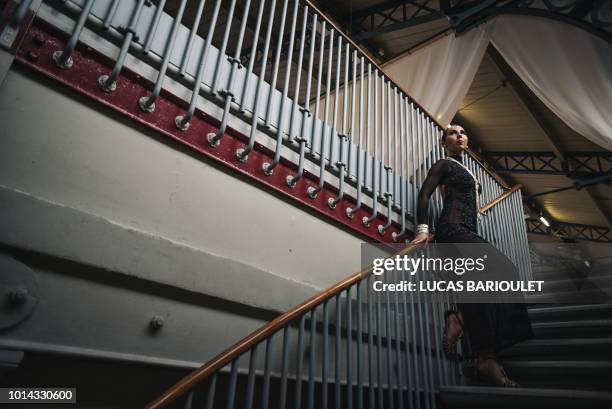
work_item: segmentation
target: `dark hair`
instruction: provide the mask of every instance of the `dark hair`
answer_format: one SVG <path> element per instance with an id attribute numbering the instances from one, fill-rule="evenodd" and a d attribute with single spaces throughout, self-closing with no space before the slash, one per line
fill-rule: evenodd
<path id="1" fill-rule="evenodd" d="M 448 135 L 448 131 L 454 126 L 462 126 L 458 124 L 451 124 L 446 128 L 444 129 L 442 135 L 441 139 L 442 143 L 444 143 Z"/>

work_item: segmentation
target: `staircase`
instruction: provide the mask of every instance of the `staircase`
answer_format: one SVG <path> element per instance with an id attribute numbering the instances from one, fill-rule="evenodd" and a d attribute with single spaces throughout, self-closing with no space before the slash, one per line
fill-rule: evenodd
<path id="1" fill-rule="evenodd" d="M 535 338 L 516 345 L 504 352 L 501 358 L 508 375 L 521 384 L 522 388 L 514 389 L 483 386 L 465 380 L 465 385 L 441 387 L 439 396 L 444 409 L 475 408 L 497 409 L 519 407 L 523 409 L 548 407 L 561 408 L 612 408 L 612 303 L 602 304 L 532 304 L 529 310 Z M 533 279 L 546 280 L 546 284 L 554 295 L 566 292 L 571 286 L 571 280 L 565 275 L 548 271 L 536 272 Z M 601 277 L 596 277 L 594 281 L 601 281 Z"/>

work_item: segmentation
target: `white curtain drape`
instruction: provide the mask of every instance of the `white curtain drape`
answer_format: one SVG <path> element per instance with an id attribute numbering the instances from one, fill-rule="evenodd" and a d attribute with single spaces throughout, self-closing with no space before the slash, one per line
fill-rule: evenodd
<path id="1" fill-rule="evenodd" d="M 510 66 L 541 101 L 572 129 L 602 147 L 612 151 L 612 45 L 580 28 L 564 23 L 544 18 L 521 16 L 499 16 L 486 25 L 485 30 L 493 44 Z"/>
<path id="2" fill-rule="evenodd" d="M 384 71 L 405 90 L 442 125 L 448 125 L 457 111 L 469 88 L 479 67 L 489 42 L 485 32 L 478 27 L 460 36 L 453 34 L 448 35 L 412 53 L 398 58 L 383 66 Z"/>

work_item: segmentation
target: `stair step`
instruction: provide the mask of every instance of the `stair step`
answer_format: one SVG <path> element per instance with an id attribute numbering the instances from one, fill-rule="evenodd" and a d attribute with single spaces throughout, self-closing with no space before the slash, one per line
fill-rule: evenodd
<path id="1" fill-rule="evenodd" d="M 568 279 L 573 279 L 583 277 L 609 277 L 609 269 L 605 268 L 599 268 L 589 271 L 577 272 L 560 269 L 548 269 L 539 271 L 535 270 L 533 272 L 533 280 L 543 280 L 547 281 L 551 280 Z"/>
<path id="2" fill-rule="evenodd" d="M 594 359 L 603 359 L 612 360 L 612 338 L 563 338 L 559 339 L 535 339 L 520 343 L 504 351 L 501 355 L 503 357 L 511 357 L 515 359 L 523 358 L 528 359 L 535 357 L 550 359 L 571 359 L 575 360 Z"/>
<path id="3" fill-rule="evenodd" d="M 612 288 L 591 288 L 589 289 L 584 289 L 580 291 L 572 290 L 561 292 L 560 291 L 552 292 L 544 290 L 544 292 L 540 294 L 529 295 L 525 296 L 525 301 L 529 304 L 558 304 L 562 303 L 567 304 L 585 304 L 590 302 L 599 303 L 608 303 L 612 301 Z"/>
<path id="4" fill-rule="evenodd" d="M 529 315 L 532 321 L 532 322 L 554 320 L 589 319 L 599 319 L 612 318 L 612 304 L 585 304 L 577 305 L 573 304 L 571 305 L 538 305 L 529 308 Z"/>
<path id="5" fill-rule="evenodd" d="M 536 339 L 565 338 L 601 337 L 612 336 L 612 319 L 602 319 L 600 320 L 577 320 L 559 321 L 537 322 L 532 322 L 532 326 Z"/>
<path id="6" fill-rule="evenodd" d="M 552 280 L 545 280 L 542 287 L 546 293 L 550 293 L 587 291 L 590 289 L 608 289 L 612 288 L 612 276 L 595 276 L 593 277 L 570 279 L 571 278 Z"/>
<path id="7" fill-rule="evenodd" d="M 531 361 L 509 360 L 503 360 L 504 367 L 510 378 L 515 380 L 525 387 L 532 388 L 560 388 L 590 390 L 604 390 L 609 391 L 612 384 L 612 361 Z"/>
<path id="8" fill-rule="evenodd" d="M 440 399 L 446 409 L 513 409 L 517 408 L 528 409 L 554 408 L 559 409 L 580 409 L 584 408 L 595 409 L 609 409 L 612 405 L 612 393 L 608 392 L 559 389 L 507 388 L 464 386 L 445 386 L 440 388 Z"/>

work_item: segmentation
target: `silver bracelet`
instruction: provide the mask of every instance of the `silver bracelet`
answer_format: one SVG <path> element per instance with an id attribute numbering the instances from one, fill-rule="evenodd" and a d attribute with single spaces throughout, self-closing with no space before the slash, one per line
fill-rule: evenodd
<path id="1" fill-rule="evenodd" d="M 428 234 L 429 234 L 429 226 L 426 224 L 418 224 L 416 228 L 417 235 L 418 234 L 423 234 L 421 233 Z"/>

